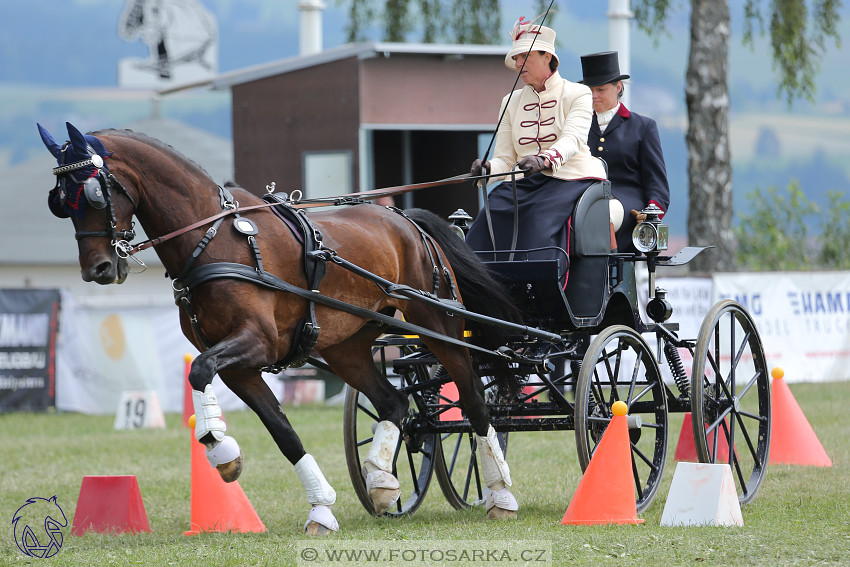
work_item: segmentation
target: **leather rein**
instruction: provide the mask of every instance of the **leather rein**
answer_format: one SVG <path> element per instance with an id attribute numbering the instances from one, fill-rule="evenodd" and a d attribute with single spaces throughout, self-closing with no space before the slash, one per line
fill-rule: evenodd
<path id="1" fill-rule="evenodd" d="M 488 176 L 474 177 L 467 174 L 460 175 L 435 181 L 377 189 L 331 197 L 309 200 L 290 200 L 288 204 L 294 208 L 301 209 L 331 206 L 345 203 L 358 199 L 368 200 L 398 195 L 417 190 L 444 185 L 456 184 L 471 180 L 475 180 Z M 128 255 L 132 255 L 143 250 L 159 245 L 169 240 L 222 218 L 233 214 L 272 207 L 281 203 L 264 203 L 240 208 L 237 201 L 235 208 L 227 208 L 221 212 L 159 237 L 153 238 L 132 246 L 124 250 Z"/>

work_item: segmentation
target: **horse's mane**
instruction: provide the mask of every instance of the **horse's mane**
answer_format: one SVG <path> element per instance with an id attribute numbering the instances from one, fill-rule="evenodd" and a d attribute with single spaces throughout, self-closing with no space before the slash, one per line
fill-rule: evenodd
<path id="1" fill-rule="evenodd" d="M 173 155 L 174 157 L 195 168 L 211 179 L 212 179 L 208 172 L 201 166 L 180 152 L 172 146 L 158 139 L 143 133 L 134 131 L 130 129 L 117 129 L 111 128 L 88 133 L 95 136 L 106 135 L 128 138 L 151 146 Z"/>

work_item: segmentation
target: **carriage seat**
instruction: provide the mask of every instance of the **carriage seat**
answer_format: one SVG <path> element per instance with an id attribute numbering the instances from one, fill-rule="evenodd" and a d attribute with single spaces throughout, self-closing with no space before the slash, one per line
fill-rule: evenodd
<path id="1" fill-rule="evenodd" d="M 611 183 L 606 180 L 592 185 L 579 199 L 572 218 L 570 267 L 569 276 L 564 291 L 573 314 L 579 317 L 594 317 L 599 314 L 604 306 L 608 276 L 608 257 L 617 246 L 611 219 Z"/>

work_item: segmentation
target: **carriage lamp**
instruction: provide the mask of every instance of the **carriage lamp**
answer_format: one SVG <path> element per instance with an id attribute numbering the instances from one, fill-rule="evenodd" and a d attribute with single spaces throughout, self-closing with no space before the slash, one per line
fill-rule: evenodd
<path id="1" fill-rule="evenodd" d="M 465 239 L 466 234 L 469 228 L 468 223 L 472 218 L 464 209 L 459 208 L 447 218 L 452 222 L 451 227 L 461 239 Z"/>
<path id="2" fill-rule="evenodd" d="M 646 314 L 655 321 L 661 323 L 667 320 L 671 317 L 673 310 L 672 306 L 666 298 L 667 290 L 659 287 L 655 289 L 654 297 L 652 297 L 646 306 Z"/>
<path id="3" fill-rule="evenodd" d="M 637 250 L 644 253 L 650 253 L 668 249 L 668 226 L 661 223 L 660 217 L 663 213 L 662 209 L 654 204 L 650 204 L 641 212 L 647 217 L 642 221 L 638 222 L 633 231 L 632 236 L 633 243 Z"/>

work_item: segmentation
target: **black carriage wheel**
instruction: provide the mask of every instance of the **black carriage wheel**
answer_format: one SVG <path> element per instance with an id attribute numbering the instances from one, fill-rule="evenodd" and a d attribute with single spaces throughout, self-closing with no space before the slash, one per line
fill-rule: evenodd
<path id="1" fill-rule="evenodd" d="M 576 383 L 575 431 L 579 462 L 583 471 L 587 468 L 594 452 L 613 415 L 611 408 L 615 401 L 624 401 L 628 404 L 629 430 L 637 512 L 645 510 L 654 498 L 660 484 L 666 459 L 667 441 L 667 399 L 659 368 L 645 340 L 634 330 L 626 326 L 616 325 L 607 328 L 592 341 L 583 359 Z"/>
<path id="2" fill-rule="evenodd" d="M 479 466 L 476 436 L 469 425 L 468 430 L 460 433 L 451 433 L 441 434 L 435 467 L 435 474 L 442 491 L 448 503 L 455 509 L 462 509 L 483 504 L 484 486 Z M 448 404 L 457 403 L 457 397 L 441 391 L 438 398 L 438 403 Z M 497 437 L 504 453 L 507 457 L 508 432 L 499 432 Z M 446 371 L 441 365 L 433 369 L 437 377 Z"/>
<path id="3" fill-rule="evenodd" d="M 703 320 L 695 348 L 691 381 L 691 403 L 693 430 L 697 455 L 702 463 L 729 463 L 741 503 L 746 504 L 754 498 L 763 481 L 769 458 L 770 428 L 770 392 L 769 375 L 760 336 L 750 315 L 742 306 L 730 299 L 716 303 Z"/>
<path id="4" fill-rule="evenodd" d="M 400 481 L 401 497 L 384 515 L 392 517 L 401 517 L 414 513 L 423 501 L 428 489 L 436 460 L 436 453 L 439 449 L 436 434 L 417 434 L 403 430 L 397 451 L 392 472 Z M 373 437 L 373 428 L 380 420 L 368 399 L 354 388 L 347 388 L 344 406 L 343 431 L 347 465 L 352 484 L 361 503 L 370 514 L 375 514 L 375 509 L 367 490 L 362 470 L 362 462 L 368 453 Z M 414 411 L 417 406 L 411 395 L 410 408 Z M 423 378 L 416 373 L 413 379 L 418 381 Z"/>

